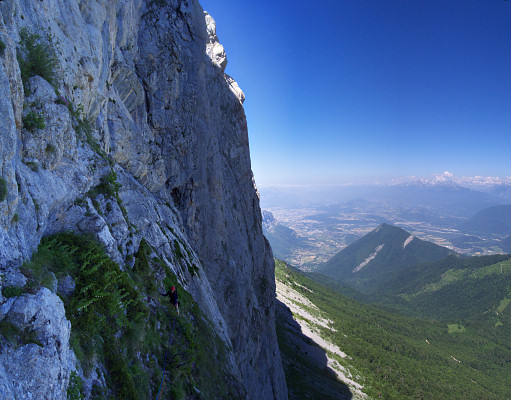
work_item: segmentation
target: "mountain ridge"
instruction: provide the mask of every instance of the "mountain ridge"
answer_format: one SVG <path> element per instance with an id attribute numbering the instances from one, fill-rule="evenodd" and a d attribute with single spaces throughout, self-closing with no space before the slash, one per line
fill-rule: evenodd
<path id="1" fill-rule="evenodd" d="M 386 274 L 397 272 L 417 264 L 441 260 L 454 251 L 420 239 L 398 227 L 384 223 L 366 235 L 346 247 L 325 263 L 320 265 L 314 272 L 328 276 L 337 281 L 341 281 L 363 291 L 376 285 L 378 280 Z"/>
<path id="2" fill-rule="evenodd" d="M 502 204 L 486 208 L 473 215 L 470 219 L 462 224 L 459 229 L 476 235 L 490 235 L 503 237 L 506 236 L 511 235 L 511 204 Z"/>

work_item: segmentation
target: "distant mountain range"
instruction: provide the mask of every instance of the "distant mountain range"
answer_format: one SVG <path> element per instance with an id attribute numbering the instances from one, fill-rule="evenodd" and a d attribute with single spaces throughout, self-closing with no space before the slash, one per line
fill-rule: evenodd
<path id="1" fill-rule="evenodd" d="M 498 205 L 481 210 L 467 221 L 463 223 L 459 226 L 459 230 L 471 234 L 486 236 L 499 236 L 503 237 L 511 235 L 511 205 Z"/>
<path id="2" fill-rule="evenodd" d="M 388 185 L 364 185 L 313 187 L 278 187 L 266 186 L 260 187 L 262 209 L 275 207 L 290 208 L 309 206 L 323 206 L 348 202 L 357 199 L 357 203 L 368 201 L 386 202 L 395 205 L 402 205 L 411 209 L 423 208 L 458 217 L 468 218 L 485 208 L 501 204 L 511 203 L 511 185 L 504 184 L 494 185 L 463 186 L 451 181 L 432 180 L 434 181 L 419 181 Z"/>
<path id="3" fill-rule="evenodd" d="M 363 292 L 367 292 L 376 286 L 386 275 L 404 270 L 418 264 L 433 262 L 441 260 L 454 252 L 444 247 L 420 239 L 398 227 L 383 223 L 371 232 L 345 248 L 328 261 L 317 268 L 315 272 L 325 275 L 335 280 L 353 287 Z"/>
<path id="4" fill-rule="evenodd" d="M 278 207 L 271 208 L 276 217 L 263 210 L 263 230 L 273 249 L 275 256 L 305 270 L 312 271 L 337 253 L 381 224 L 395 225 L 413 234 L 417 237 L 466 255 L 483 255 L 498 254 L 511 251 L 510 245 L 503 240 L 511 235 L 511 204 L 502 204 L 502 198 L 506 197 L 508 192 L 503 185 L 495 188 L 486 186 L 486 193 L 465 188 L 451 182 L 435 184 L 420 182 L 399 185 L 343 188 L 347 192 L 341 195 L 340 188 L 314 188 L 306 195 L 325 205 L 288 207 L 284 206 L 286 196 L 280 198 Z M 281 188 L 290 200 L 299 201 L 302 194 L 297 188 Z M 328 202 L 329 195 L 332 200 L 337 195 L 351 200 Z M 362 191 L 364 196 L 357 196 L 357 190 Z M 375 251 L 375 246 L 371 250 L 367 257 Z M 297 196 L 292 196 L 293 191 L 297 191 Z"/>

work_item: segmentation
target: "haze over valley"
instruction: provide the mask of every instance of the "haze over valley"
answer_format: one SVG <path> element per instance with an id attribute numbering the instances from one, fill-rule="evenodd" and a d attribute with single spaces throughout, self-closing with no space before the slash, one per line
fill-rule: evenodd
<path id="1" fill-rule="evenodd" d="M 504 399 L 511 395 L 508 383 L 511 352 L 509 337 L 511 293 L 511 257 L 510 253 L 511 229 L 511 205 L 508 196 L 510 187 L 503 185 L 472 189 L 450 182 L 415 182 L 402 185 L 313 188 L 294 187 L 261 189 L 263 230 L 271 245 L 276 259 L 277 315 L 277 331 L 290 398 L 307 399 L 313 392 L 325 399 L 364 399 L 369 398 L 402 399 L 422 398 L 435 399 Z"/>
<path id="2" fill-rule="evenodd" d="M 430 0 L 426 2 L 330 1 L 262 1 L 213 0 L 0 0 L 0 400 L 8 399 L 351 400 L 511 400 L 511 177 L 509 158 L 511 88 L 510 1 L 479 2 Z"/>
<path id="3" fill-rule="evenodd" d="M 260 188 L 265 233 L 271 244 L 275 255 L 291 264 L 307 270 L 312 270 L 319 264 L 327 261 L 346 246 L 373 230 L 382 223 L 393 224 L 420 238 L 448 248 L 458 253 L 468 255 L 482 255 L 499 254 L 511 251 L 505 241 L 511 234 L 511 220 L 509 213 L 511 206 L 511 185 L 504 184 L 480 186 L 469 188 L 448 180 L 430 182 L 417 181 L 404 184 L 306 188 L 302 187 L 264 187 Z"/>

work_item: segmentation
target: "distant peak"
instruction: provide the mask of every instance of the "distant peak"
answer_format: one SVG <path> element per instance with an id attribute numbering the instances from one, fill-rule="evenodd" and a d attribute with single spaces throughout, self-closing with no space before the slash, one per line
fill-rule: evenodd
<path id="1" fill-rule="evenodd" d="M 402 229 L 394 225 L 386 223 L 382 223 L 376 228 L 374 230 L 375 233 L 381 230 L 386 230 L 384 231 L 393 230 L 400 230 Z"/>

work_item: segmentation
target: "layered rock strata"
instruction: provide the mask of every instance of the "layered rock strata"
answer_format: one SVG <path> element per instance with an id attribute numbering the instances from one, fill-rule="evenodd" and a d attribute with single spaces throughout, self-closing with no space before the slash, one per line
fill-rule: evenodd
<path id="1" fill-rule="evenodd" d="M 6 192 L 0 204 L 0 267 L 3 277 L 3 287 L 24 285 L 20 267 L 36 249 L 42 237 L 65 230 L 93 233 L 105 246 L 111 258 L 129 268 L 130 259 L 143 238 L 172 269 L 212 323 L 229 350 L 230 372 L 240 381 L 250 399 L 288 398 L 275 333 L 274 298 L 274 266 L 271 250 L 262 233 L 259 202 L 251 171 L 247 129 L 243 107 L 244 95 L 234 80 L 225 74 L 226 57 L 216 35 L 215 23 L 196 1 L 178 0 L 62 0 L 46 1 L 12 0 L 0 3 L 0 39 L 5 46 L 0 56 L 0 173 Z M 70 374 L 77 362 L 69 348 L 69 325 L 59 298 L 45 287 L 34 295 L 24 294 L 4 301 L 0 318 L 21 328 L 35 330 L 40 343 L 2 350 L 0 358 L 0 398 L 64 398 Z M 16 51 L 23 28 L 50 37 L 58 57 L 58 74 L 53 86 L 39 75 L 22 82 Z M 118 203 L 100 195 L 93 203 L 86 193 L 114 170 L 120 184 Z M 186 245 L 199 272 L 194 276 L 172 256 L 174 239 Z M 31 112 L 44 116 L 44 127 L 27 129 L 26 119 Z M 40 317 L 48 321 L 45 327 L 37 325 Z M 41 362 L 52 368 L 40 368 Z"/>

